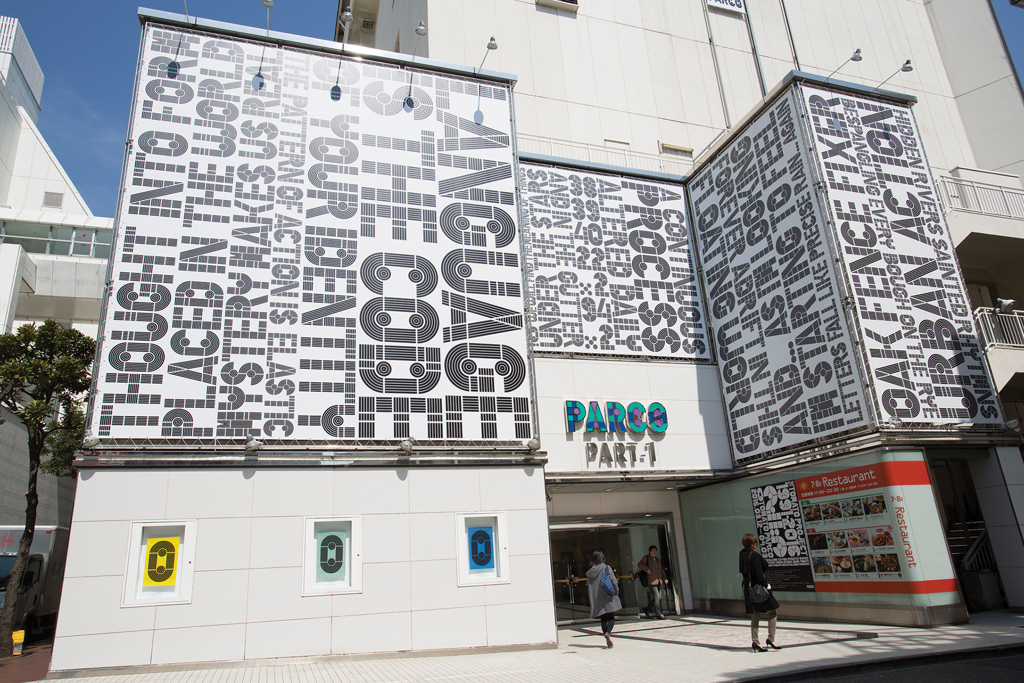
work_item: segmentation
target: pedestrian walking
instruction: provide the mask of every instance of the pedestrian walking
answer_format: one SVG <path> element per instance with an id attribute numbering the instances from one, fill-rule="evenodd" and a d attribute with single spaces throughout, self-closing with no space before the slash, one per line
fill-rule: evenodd
<path id="1" fill-rule="evenodd" d="M 645 613 L 648 618 L 652 618 L 652 611 L 660 619 L 665 619 L 661 606 L 661 601 L 667 581 L 667 574 L 657 556 L 657 546 L 651 545 L 648 553 L 638 562 L 639 577 L 641 584 L 647 588 L 649 601 L 645 609 Z"/>
<path id="2" fill-rule="evenodd" d="M 742 537 L 743 548 L 739 554 L 739 569 L 743 577 L 742 588 L 746 613 L 751 615 L 751 625 L 752 647 L 754 652 L 766 652 L 767 650 L 761 647 L 758 633 L 761 614 L 765 613 L 768 619 L 768 637 L 765 643 L 775 650 L 782 649 L 775 643 L 778 603 L 773 594 L 766 576 L 768 564 L 757 551 L 758 541 L 754 534 L 748 533 Z"/>
<path id="3" fill-rule="evenodd" d="M 619 596 L 618 581 L 611 567 L 607 565 L 604 553 L 600 549 L 592 552 L 591 566 L 587 573 L 589 594 L 592 618 L 600 618 L 602 630 L 608 648 L 614 647 L 610 634 L 613 628 L 615 612 L 623 608 Z"/>

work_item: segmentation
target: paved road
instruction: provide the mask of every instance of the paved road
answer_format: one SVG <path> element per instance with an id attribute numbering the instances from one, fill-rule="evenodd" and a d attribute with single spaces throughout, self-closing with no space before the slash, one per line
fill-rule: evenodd
<path id="1" fill-rule="evenodd" d="M 1024 680 L 1024 656 L 1016 655 L 982 659 L 950 662 L 920 666 L 880 670 L 856 675 L 831 677 L 827 679 L 832 683 L 1018 683 Z"/>

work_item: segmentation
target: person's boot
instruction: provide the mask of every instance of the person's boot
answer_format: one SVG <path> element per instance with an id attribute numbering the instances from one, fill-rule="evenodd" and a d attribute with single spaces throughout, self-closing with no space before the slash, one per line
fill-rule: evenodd
<path id="1" fill-rule="evenodd" d="M 608 648 L 612 648 L 615 646 L 614 645 L 610 636 L 611 635 L 606 633 L 604 635 L 606 642 Z"/>

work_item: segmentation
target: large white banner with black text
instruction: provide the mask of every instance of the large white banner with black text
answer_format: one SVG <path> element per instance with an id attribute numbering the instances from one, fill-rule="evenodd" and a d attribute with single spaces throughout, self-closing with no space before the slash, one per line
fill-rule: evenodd
<path id="1" fill-rule="evenodd" d="M 428 441 L 523 440 L 531 437 L 530 387 L 508 87 L 312 52 L 148 25 L 144 34 L 128 166 L 122 198 L 91 426 L 108 443 L 142 439 L 243 440 L 249 436 L 290 441 L 415 439 Z"/>
<path id="2" fill-rule="evenodd" d="M 702 280 L 707 292 L 735 461 L 744 462 L 785 447 L 868 425 L 870 420 L 843 310 L 822 217 L 815 199 L 808 158 L 800 132 L 796 96 L 792 90 L 783 94 L 688 184 L 697 245 L 703 265 Z"/>
<path id="3" fill-rule="evenodd" d="M 943 423 L 998 423 L 1002 420 L 954 250 L 911 110 L 901 105 L 801 86 L 821 173 L 826 183 L 830 210 L 836 229 L 842 266 L 852 294 L 881 419 L 896 418 L 904 422 Z"/>
<path id="4" fill-rule="evenodd" d="M 527 268 L 530 334 L 534 351 L 711 360 L 711 351 L 701 300 L 682 186 L 629 177 L 592 173 L 578 170 L 522 163 L 520 167 L 525 259 Z"/>

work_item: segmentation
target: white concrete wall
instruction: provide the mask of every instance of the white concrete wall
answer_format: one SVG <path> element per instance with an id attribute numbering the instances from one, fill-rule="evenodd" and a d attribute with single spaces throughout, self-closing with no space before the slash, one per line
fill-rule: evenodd
<path id="1" fill-rule="evenodd" d="M 500 48 L 487 59 L 486 67 L 517 74 L 516 103 L 518 133 L 603 145 L 606 139 L 627 142 L 632 150 L 657 154 L 659 141 L 701 151 L 725 126 L 725 113 L 716 78 L 708 29 L 710 24 L 731 119 L 734 124 L 761 99 L 751 42 L 741 15 L 712 9 L 706 23 L 702 0 L 586 0 L 575 15 L 536 5 L 534 0 L 430 0 L 430 58 L 477 66 L 489 35 L 495 35 Z M 866 56 L 862 62 L 847 64 L 836 77 L 874 87 L 911 58 L 916 69 L 892 78 L 886 87 L 916 95 L 921 101 L 915 107 L 931 165 L 940 171 L 974 163 L 974 157 L 922 0 L 786 0 L 801 69 L 826 76 L 860 47 Z M 750 16 L 768 89 L 795 67 L 779 2 L 751 3 Z"/>
<path id="2" fill-rule="evenodd" d="M 935 33 L 943 65 L 947 74 L 977 162 L 982 168 L 1020 174 L 1024 173 L 1024 130 L 1020 124 L 1024 113 L 1024 99 L 992 14 L 988 0 L 926 0 L 927 13 Z"/>
<path id="3" fill-rule="evenodd" d="M 638 456 L 646 443 L 653 443 L 657 456 L 654 467 L 646 465 L 625 467 L 620 461 L 611 470 L 693 470 L 730 469 L 732 465 L 719 377 L 715 366 L 684 363 L 642 362 L 623 360 L 590 360 L 538 357 L 534 358 L 541 445 L 550 458 L 546 470 L 549 474 L 578 472 L 609 473 L 607 462 L 588 461 L 586 443 L 635 443 Z M 657 401 L 664 405 L 668 416 L 668 428 L 658 435 L 649 430 L 642 434 L 567 432 L 565 414 L 567 400 L 576 400 L 588 405 L 590 401 L 598 401 L 604 415 L 608 401 L 620 402 L 625 406 L 634 401 L 648 405 Z"/>
<path id="4" fill-rule="evenodd" d="M 292 656 L 553 643 L 555 635 L 543 471 L 539 468 L 306 469 L 115 469 L 82 472 L 77 496 L 63 594 L 51 665 L 51 670 Z M 191 604 L 120 608 L 131 520 L 197 519 L 195 570 Z M 301 597 L 303 517 L 363 515 L 363 590 L 362 594 Z M 504 585 L 458 587 L 456 561 L 456 516 L 457 512 L 506 511 L 511 582 Z"/>

